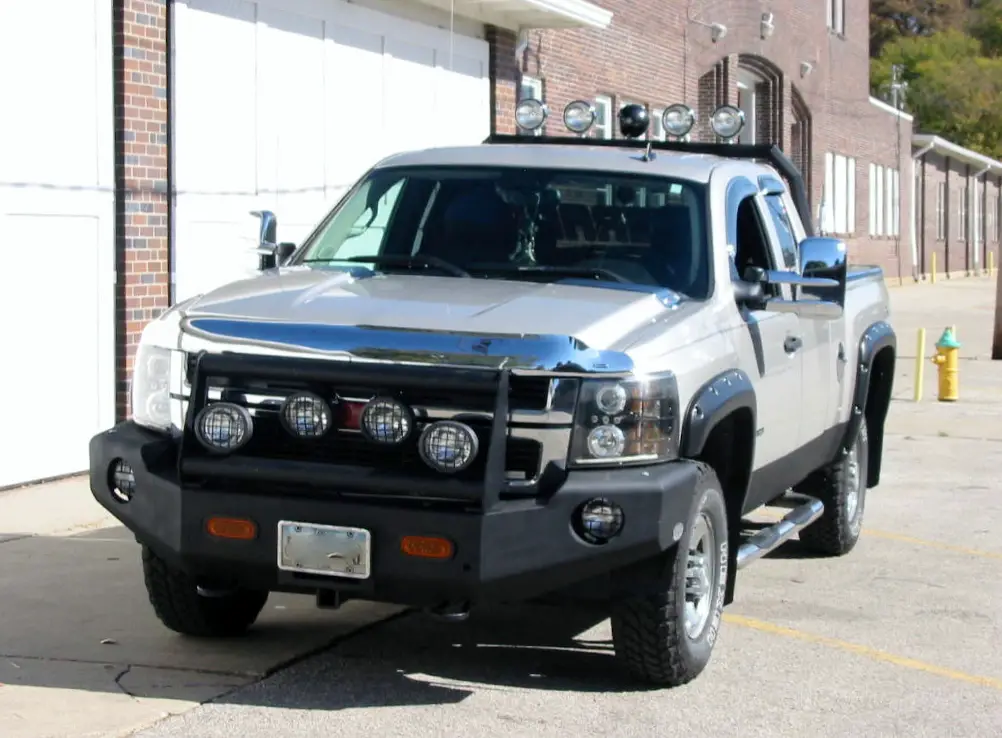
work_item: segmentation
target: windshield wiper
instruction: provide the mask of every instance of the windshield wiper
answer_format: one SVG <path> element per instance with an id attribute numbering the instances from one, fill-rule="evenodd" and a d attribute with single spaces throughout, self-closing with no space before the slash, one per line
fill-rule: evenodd
<path id="1" fill-rule="evenodd" d="M 569 276 L 604 278 L 616 282 L 628 284 L 633 282 L 611 270 L 599 267 L 584 267 L 541 265 L 484 264 L 472 264 L 467 268 L 477 271 L 511 273 L 551 273 Z"/>
<path id="2" fill-rule="evenodd" d="M 306 259 L 301 263 L 329 263 L 338 262 L 369 263 L 388 266 L 437 268 L 454 276 L 468 278 L 472 276 L 461 268 L 435 256 L 407 255 L 376 255 L 374 256 L 359 256 L 343 258 L 317 259 Z"/>

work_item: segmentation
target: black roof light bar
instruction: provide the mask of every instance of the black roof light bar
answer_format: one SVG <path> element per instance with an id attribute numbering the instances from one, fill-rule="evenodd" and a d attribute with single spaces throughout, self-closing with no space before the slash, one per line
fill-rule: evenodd
<path id="1" fill-rule="evenodd" d="M 808 236 L 817 235 L 802 173 L 789 157 L 775 144 L 744 144 L 732 142 L 744 125 L 744 112 L 732 105 L 722 105 L 710 117 L 710 127 L 724 142 L 693 142 L 685 140 L 697 120 L 695 114 L 688 106 L 679 104 L 668 106 L 662 115 L 662 127 L 668 135 L 676 136 L 676 140 L 644 140 L 650 121 L 646 107 L 636 104 L 626 105 L 619 113 L 619 126 L 624 138 L 614 139 L 591 138 L 586 135 L 598 116 L 589 102 L 576 100 L 566 106 L 563 118 L 564 126 L 577 136 L 526 135 L 493 133 L 484 140 L 484 144 L 562 145 L 617 148 L 644 151 L 646 160 L 652 160 L 653 152 L 662 151 L 717 156 L 722 158 L 765 161 L 773 166 L 787 182 L 793 200 Z M 548 108 L 539 101 L 527 98 L 516 106 L 516 124 L 524 131 L 531 132 L 541 127 L 548 117 Z"/>

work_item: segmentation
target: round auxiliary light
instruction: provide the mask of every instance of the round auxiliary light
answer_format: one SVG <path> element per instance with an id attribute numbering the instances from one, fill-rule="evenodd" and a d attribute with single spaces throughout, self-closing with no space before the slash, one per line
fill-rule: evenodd
<path id="1" fill-rule="evenodd" d="M 640 138 L 646 134 L 650 123 L 650 119 L 649 114 L 645 106 L 638 104 L 629 104 L 622 107 L 618 115 L 620 131 L 624 137 L 631 138 Z"/>
<path id="2" fill-rule="evenodd" d="M 134 472 L 131 466 L 121 459 L 118 459 L 111 465 L 109 478 L 111 495 L 118 501 L 122 503 L 127 503 L 131 500 L 135 491 L 136 483 Z"/>
<path id="3" fill-rule="evenodd" d="M 402 403 L 394 399 L 377 397 L 367 403 L 361 414 L 360 427 L 362 432 L 368 439 L 379 443 L 392 444 L 397 444 L 409 437 L 414 425 L 414 418 L 410 409 Z"/>
<path id="4" fill-rule="evenodd" d="M 465 424 L 455 421 L 438 421 L 425 427 L 419 442 L 419 452 L 422 459 L 433 469 L 446 473 L 456 473 L 468 467 L 475 459 L 478 449 L 478 438 L 474 430 Z"/>
<path id="5" fill-rule="evenodd" d="M 546 107 L 541 101 L 534 99 L 527 99 L 518 103 L 515 114 L 518 127 L 524 130 L 533 131 L 541 127 L 547 119 L 548 111 Z"/>
<path id="6" fill-rule="evenodd" d="M 570 102 L 565 108 L 563 114 L 564 125 L 571 131 L 575 133 L 582 134 L 588 131 L 595 122 L 597 115 L 596 111 L 590 103 L 585 101 L 578 100 Z"/>
<path id="7" fill-rule="evenodd" d="M 626 443 L 625 435 L 621 429 L 614 425 L 601 425 L 592 429 L 589 433 L 586 440 L 588 450 L 592 457 L 601 459 L 622 456 Z"/>
<path id="8" fill-rule="evenodd" d="M 208 450 L 216 452 L 231 452 L 240 448 L 250 440 L 253 429 L 253 421 L 247 409 L 236 404 L 225 402 L 216 402 L 205 407 L 196 418 L 195 430 L 197 438 Z"/>
<path id="9" fill-rule="evenodd" d="M 688 134 L 696 123 L 696 116 L 693 110 L 687 106 L 682 104 L 675 104 L 666 108 L 662 115 L 662 124 L 665 132 L 672 136 L 681 138 Z"/>
<path id="10" fill-rule="evenodd" d="M 303 438 L 317 438 L 322 436 L 330 429 L 332 422 L 332 412 L 327 402 L 317 395 L 307 392 L 300 392 L 289 396 L 283 403 L 280 415 L 283 425 L 290 434 Z"/>
<path id="11" fill-rule="evenodd" d="M 582 539 L 589 543 L 600 545 L 606 543 L 622 531 L 625 520 L 624 512 L 620 506 L 606 499 L 597 498 L 588 501 L 581 505 L 577 511 L 575 528 Z"/>
<path id="12" fill-rule="evenodd" d="M 600 387 L 596 393 L 595 398 L 596 407 L 604 414 L 609 415 L 616 415 L 622 412 L 626 407 L 628 396 L 626 389 L 622 385 L 616 384 L 611 384 Z"/>
<path id="13" fill-rule="evenodd" d="M 732 105 L 723 105 L 715 110 L 711 117 L 710 124 L 712 129 L 716 135 L 722 138 L 730 139 L 738 135 L 745 123 L 744 111 Z"/>

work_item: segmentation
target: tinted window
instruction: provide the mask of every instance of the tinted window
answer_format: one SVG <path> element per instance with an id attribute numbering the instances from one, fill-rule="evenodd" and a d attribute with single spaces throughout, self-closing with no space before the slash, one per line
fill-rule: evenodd
<path id="1" fill-rule="evenodd" d="M 370 256 L 433 257 L 459 267 L 480 278 L 545 280 L 586 279 L 668 287 L 694 298 L 705 298 L 709 293 L 710 269 L 704 185 L 670 178 L 619 176 L 610 173 L 538 169 L 468 167 L 387 169 L 371 173 L 332 213 L 293 263 L 342 266 L 345 258 Z M 386 262 L 372 265 L 381 270 L 403 268 Z"/>

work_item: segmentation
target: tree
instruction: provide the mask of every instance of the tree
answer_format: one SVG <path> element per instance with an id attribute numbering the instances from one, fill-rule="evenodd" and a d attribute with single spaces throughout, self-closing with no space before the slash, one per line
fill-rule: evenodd
<path id="1" fill-rule="evenodd" d="M 928 35 L 949 29 L 962 28 L 970 10 L 970 0 L 870 0 L 870 54 L 872 59 L 878 57 L 887 44 L 897 39 Z"/>

